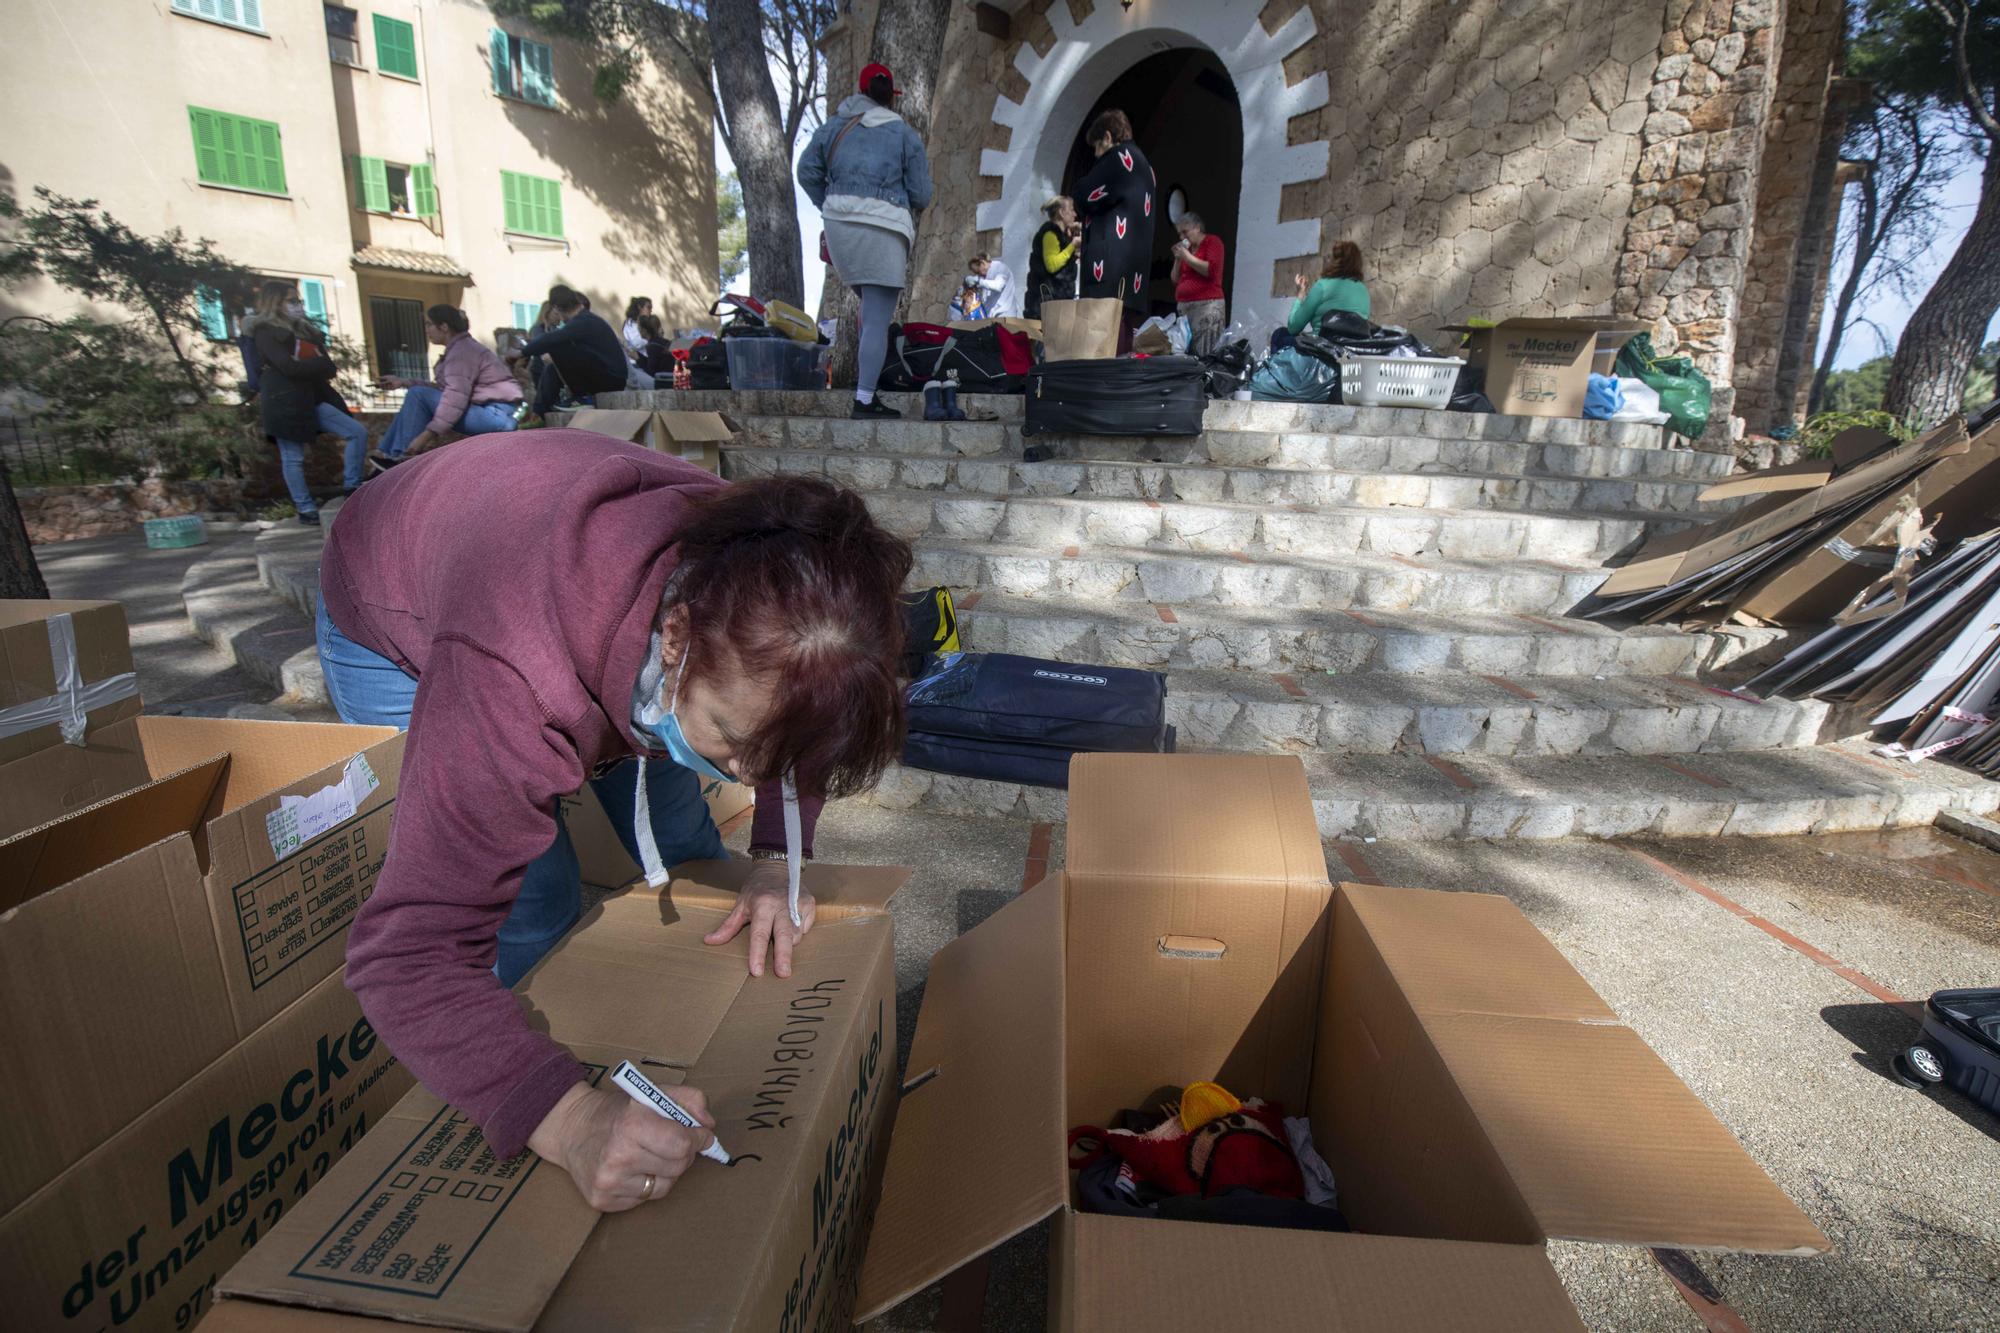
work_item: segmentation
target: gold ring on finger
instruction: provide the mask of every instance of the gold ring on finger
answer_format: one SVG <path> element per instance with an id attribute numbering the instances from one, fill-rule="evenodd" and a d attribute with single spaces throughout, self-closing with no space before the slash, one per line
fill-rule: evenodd
<path id="1" fill-rule="evenodd" d="M 657 1183 L 656 1175 L 647 1172 L 644 1179 L 640 1197 L 642 1202 L 651 1200 Z"/>

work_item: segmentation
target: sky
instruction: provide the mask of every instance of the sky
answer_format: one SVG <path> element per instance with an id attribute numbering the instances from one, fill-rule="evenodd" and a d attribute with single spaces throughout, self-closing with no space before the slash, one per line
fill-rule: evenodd
<path id="1" fill-rule="evenodd" d="M 1916 268 L 1919 281 L 1908 300 L 1889 293 L 1878 299 L 1868 313 L 1890 340 L 1887 348 L 1867 327 L 1856 327 L 1843 342 L 1835 369 L 1850 369 L 1893 350 L 1894 341 L 1930 283 L 1949 260 L 1976 211 L 1980 182 L 1979 161 L 1970 158 L 1946 187 L 1942 204 L 1943 223 L 1936 241 Z M 795 188 L 795 203 L 805 255 L 805 311 L 816 316 L 824 281 L 824 266 L 816 260 L 821 229 L 820 216 L 802 191 Z M 1845 268 L 1836 266 L 1828 285 L 1828 314 L 1845 275 Z M 731 159 L 718 131 L 715 140 L 715 160 L 726 168 Z M 730 285 L 733 291 L 750 292 L 752 280 L 747 272 Z M 1996 315 L 1984 342 L 2000 338 L 2000 313 Z M 806 132 L 795 146 L 794 159 L 811 134 Z M 1825 347 L 1825 334 L 1831 330 L 1823 330 L 1821 348 Z"/>

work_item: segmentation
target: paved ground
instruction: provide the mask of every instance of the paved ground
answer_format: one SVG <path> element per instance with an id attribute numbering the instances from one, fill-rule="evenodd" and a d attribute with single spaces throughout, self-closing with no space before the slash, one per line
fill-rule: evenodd
<path id="1" fill-rule="evenodd" d="M 1781 840 L 1719 839 L 1637 842 L 1347 844 L 1336 877 L 1509 895 L 1692 1087 L 1835 1243 L 1833 1255 L 1809 1260 L 1696 1255 L 1684 1275 L 1719 1301 L 1700 1319 L 1647 1252 L 1567 1242 L 1550 1253 L 1590 1327 L 1603 1330 L 2000 1329 L 2000 1122 L 1953 1095 L 1913 1093 L 1888 1080 L 1887 1059 L 1915 1030 L 1893 1000 L 1919 1000 L 1934 989 L 2000 981 L 2000 856 L 1937 833 L 1920 830 Z M 900 1047 L 907 1053 L 930 954 L 1007 902 L 1039 855 L 1061 866 L 1063 833 L 1020 822 L 903 813 L 850 802 L 828 811 L 817 840 L 827 860 L 911 864 L 919 869 L 897 901 Z M 218 712 L 269 697 L 188 633 L 178 600 L 181 572 L 204 551 L 150 552 L 135 534 L 39 550 L 55 595 L 126 600 L 148 708 Z M 1046 1236 L 1038 1229 L 1001 1248 L 992 1262 L 983 1326 L 1005 1331 L 1041 1328 L 1045 1310 Z M 957 1326 L 934 1288 L 878 1323 L 881 1332 Z"/>
<path id="2" fill-rule="evenodd" d="M 245 676 L 228 658 L 192 635 L 181 605 L 181 579 L 190 565 L 223 549 L 249 550 L 254 532 L 222 532 L 212 523 L 208 545 L 174 550 L 148 550 L 141 532 L 41 546 L 34 552 L 54 598 L 122 601 L 126 606 L 140 687 L 147 711 L 158 714 L 294 716 L 304 720 L 335 720 L 331 713 L 293 707 L 268 712 L 274 691 Z"/>

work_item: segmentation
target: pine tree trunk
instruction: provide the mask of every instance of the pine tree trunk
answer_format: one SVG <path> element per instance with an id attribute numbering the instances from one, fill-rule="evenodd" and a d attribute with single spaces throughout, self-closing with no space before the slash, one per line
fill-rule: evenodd
<path id="1" fill-rule="evenodd" d="M 48 599 L 49 591 L 38 567 L 26 529 L 24 518 L 7 469 L 0 463 L 0 599 Z"/>
<path id="2" fill-rule="evenodd" d="M 712 0 L 708 24 L 717 85 L 728 130 L 728 146 L 742 187 L 751 274 L 757 297 L 804 304 L 800 233 L 796 214 L 791 146 L 784 137 L 783 116 L 766 57 L 762 16 L 758 0 Z"/>
<path id="3" fill-rule="evenodd" d="M 2000 306 L 2000 144 L 1988 152 L 1977 211 L 1957 249 L 1905 327 L 1892 362 L 1883 406 L 1888 412 L 1924 430 L 1960 409 L 1966 380 L 1987 326 Z"/>
<path id="4" fill-rule="evenodd" d="M 1836 302 L 1826 346 L 1810 388 L 1807 409 L 1808 418 L 1821 411 L 1827 384 L 1845 337 L 1861 281 L 1875 253 L 1879 207 L 1879 183 L 1874 168 L 1870 166 L 1861 177 L 1862 202 L 1856 225 L 1852 262 Z"/>
<path id="5" fill-rule="evenodd" d="M 896 109 L 927 143 L 937 73 L 952 6 L 937 0 L 883 0 L 877 12 L 873 43 L 864 55 L 856 53 L 860 64 L 880 62 L 891 70 L 902 93 Z M 820 315 L 840 321 L 831 361 L 835 387 L 854 387 L 858 354 L 858 297 L 828 268 Z M 924 218 L 919 213 L 916 225 L 921 236 Z M 910 261 L 914 272 L 915 248 L 913 244 Z"/>

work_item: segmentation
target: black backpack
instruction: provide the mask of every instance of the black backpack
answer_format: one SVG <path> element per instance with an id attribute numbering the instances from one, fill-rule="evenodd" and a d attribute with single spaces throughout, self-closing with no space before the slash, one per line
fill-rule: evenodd
<path id="1" fill-rule="evenodd" d="M 727 348 L 720 340 L 699 344 L 688 351 L 686 364 L 688 368 L 691 388 L 698 390 L 727 390 L 730 386 L 727 353 Z"/>

